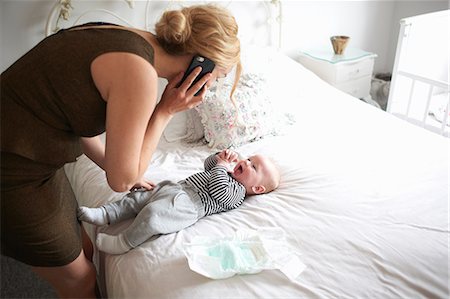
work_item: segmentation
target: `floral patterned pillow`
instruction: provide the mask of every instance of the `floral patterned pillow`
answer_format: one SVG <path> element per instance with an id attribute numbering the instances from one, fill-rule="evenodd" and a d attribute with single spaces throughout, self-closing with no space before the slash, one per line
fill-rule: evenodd
<path id="1" fill-rule="evenodd" d="M 257 140 L 268 135 L 277 135 L 283 132 L 285 127 L 293 122 L 292 117 L 277 111 L 276 106 L 272 104 L 268 95 L 267 88 L 269 87 L 266 79 L 262 75 L 254 73 L 248 73 L 242 75 L 234 95 L 236 106 L 234 106 L 229 96 L 232 86 L 231 82 L 226 82 L 222 85 L 212 87 L 201 104 L 195 108 L 199 112 L 204 128 L 204 137 L 210 147 L 220 150 L 231 147 L 237 147 L 243 144 Z"/>

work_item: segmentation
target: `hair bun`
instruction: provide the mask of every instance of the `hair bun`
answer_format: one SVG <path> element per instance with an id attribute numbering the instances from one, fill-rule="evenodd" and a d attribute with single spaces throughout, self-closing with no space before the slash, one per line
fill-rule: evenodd
<path id="1" fill-rule="evenodd" d="M 190 38 L 191 32 L 191 25 L 188 16 L 185 15 L 183 10 L 179 11 L 174 10 L 172 11 L 166 11 L 163 15 L 160 20 L 155 27 L 156 35 L 161 38 L 166 42 L 170 44 L 176 44 L 181 45 L 185 43 Z"/>

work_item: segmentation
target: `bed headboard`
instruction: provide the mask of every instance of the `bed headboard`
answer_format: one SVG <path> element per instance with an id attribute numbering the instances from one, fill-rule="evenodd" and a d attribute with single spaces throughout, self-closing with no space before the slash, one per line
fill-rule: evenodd
<path id="1" fill-rule="evenodd" d="M 403 119 L 448 137 L 450 129 L 449 110 L 449 92 L 450 88 L 449 73 L 450 33 L 449 29 L 450 17 L 450 10 L 446 10 L 403 19 L 400 22 L 400 28 L 389 96 L 387 111 Z"/>
<path id="2" fill-rule="evenodd" d="M 184 6 L 189 5 L 206 3 L 208 1 L 154 1 L 148 0 L 144 1 L 124 0 L 90 1 L 72 0 L 56 0 L 48 15 L 45 30 L 47 36 L 55 32 L 60 29 L 91 21 L 100 21 L 117 23 L 123 25 L 146 30 L 153 31 L 154 25 L 165 10 L 174 9 Z M 281 34 L 282 18 L 282 5 L 280 0 L 248 1 L 233 1 L 214 1 L 215 4 L 221 5 L 229 9 L 235 17 L 239 25 L 239 35 L 243 44 L 256 44 L 266 46 L 271 46 L 281 48 L 282 38 Z"/>

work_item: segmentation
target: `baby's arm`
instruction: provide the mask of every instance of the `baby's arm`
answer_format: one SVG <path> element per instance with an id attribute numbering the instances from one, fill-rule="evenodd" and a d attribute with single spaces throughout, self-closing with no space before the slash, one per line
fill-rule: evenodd
<path id="1" fill-rule="evenodd" d="M 212 199 L 218 203 L 225 211 L 233 209 L 239 206 L 243 202 L 245 195 L 245 188 L 240 184 L 236 181 L 230 177 L 224 165 L 218 165 L 211 170 L 212 171 L 208 185 L 208 190 L 210 195 Z"/>
<path id="2" fill-rule="evenodd" d="M 205 170 L 210 170 L 217 165 L 221 165 L 227 168 L 229 168 L 230 164 L 234 162 L 238 161 L 238 154 L 235 152 L 229 149 L 225 149 L 215 154 L 211 155 L 206 159 L 204 164 Z"/>
<path id="3" fill-rule="evenodd" d="M 228 149 L 225 149 L 216 155 L 218 159 L 217 164 L 222 165 L 226 167 L 228 167 L 231 163 L 239 161 L 238 160 L 238 154 L 232 150 Z"/>

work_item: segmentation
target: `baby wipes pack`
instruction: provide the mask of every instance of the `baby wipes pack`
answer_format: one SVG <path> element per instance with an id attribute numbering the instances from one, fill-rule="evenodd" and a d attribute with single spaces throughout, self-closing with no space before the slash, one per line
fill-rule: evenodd
<path id="1" fill-rule="evenodd" d="M 293 281 L 303 272 L 306 267 L 299 258 L 299 252 L 297 252 L 288 243 L 286 239 L 285 232 L 279 228 L 261 228 L 257 230 L 237 230 L 234 235 L 226 237 L 215 237 L 197 236 L 189 243 L 185 244 L 185 254 L 187 258 L 190 269 L 204 276 L 214 279 L 223 279 L 231 277 L 237 274 L 253 274 L 270 269 L 278 269 Z"/>

